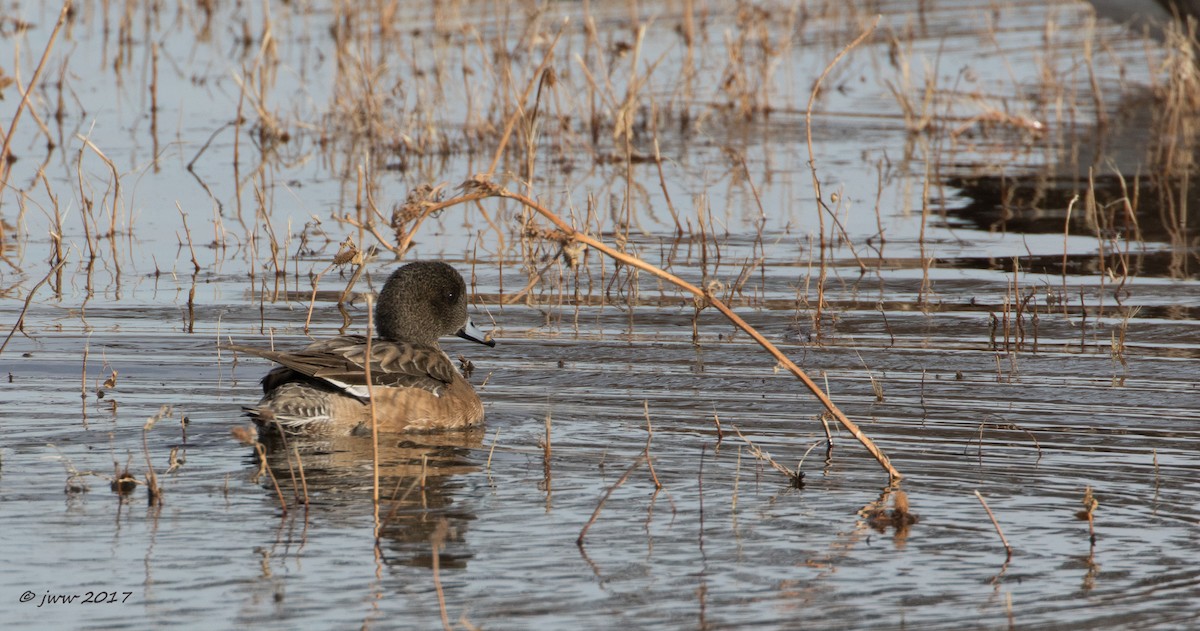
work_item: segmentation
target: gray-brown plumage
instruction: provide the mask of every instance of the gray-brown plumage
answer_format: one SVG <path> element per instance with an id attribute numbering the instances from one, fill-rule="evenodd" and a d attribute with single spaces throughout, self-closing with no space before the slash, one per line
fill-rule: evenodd
<path id="1" fill-rule="evenodd" d="M 315 342 L 300 351 L 286 352 L 236 345 L 224 347 L 265 358 L 280 364 L 263 378 L 264 398 L 246 411 L 262 430 L 315 435 L 333 435 L 370 431 L 371 415 L 369 397 L 374 399 L 377 420 L 382 431 L 413 431 L 456 428 L 478 424 L 483 420 L 483 407 L 477 394 L 438 345 L 438 338 L 451 334 L 494 347 L 468 318 L 465 282 L 456 270 L 443 262 L 411 262 L 392 273 L 380 293 L 376 313 L 376 337 L 371 340 L 371 389 L 366 388 L 366 336 L 348 335 Z"/>

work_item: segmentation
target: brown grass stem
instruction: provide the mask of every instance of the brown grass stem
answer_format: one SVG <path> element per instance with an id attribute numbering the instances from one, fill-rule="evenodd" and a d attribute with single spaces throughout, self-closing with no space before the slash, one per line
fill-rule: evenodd
<path id="1" fill-rule="evenodd" d="M 826 243 L 823 214 L 829 210 L 823 201 L 812 142 L 812 110 L 822 83 L 839 61 L 851 50 L 860 44 L 874 31 L 882 16 L 877 15 L 873 23 L 856 38 L 842 49 L 829 63 L 815 82 L 811 91 L 805 114 L 806 142 L 809 158 L 808 164 L 811 172 L 815 199 L 818 206 L 819 231 L 819 256 L 821 263 L 821 279 L 818 284 L 818 296 L 814 323 L 819 329 L 824 305 L 825 251 Z M 898 478 L 899 474 L 885 464 L 893 478 Z M 863 263 L 859 260 L 860 269 L 865 270 Z M 830 211 L 831 217 L 837 217 Z"/>
<path id="2" fill-rule="evenodd" d="M 7 133 L 4 137 L 2 146 L 0 146 L 0 190 L 4 189 L 8 179 L 10 162 L 9 155 L 12 139 L 22 114 L 29 100 L 30 94 L 36 85 L 41 75 L 57 37 L 68 16 L 72 4 L 71 0 L 64 0 L 62 7 L 55 25 L 49 37 L 38 64 L 30 80 L 22 91 L 22 98 L 15 111 Z"/>
<path id="3" fill-rule="evenodd" d="M 269 466 L 265 446 L 260 442 L 254 442 L 253 445 L 261 462 L 261 471 L 265 471 L 270 479 L 274 489 L 280 502 L 281 510 L 285 516 L 288 512 L 288 507 L 287 502 L 283 495 L 277 479 L 273 472 Z"/>
<path id="4" fill-rule="evenodd" d="M 772 467 L 784 474 L 792 485 L 797 488 L 803 487 L 803 483 L 804 473 L 798 469 L 794 471 L 778 462 L 768 453 L 764 451 L 749 440 L 740 430 L 737 426 L 733 426 L 734 430 L 738 435 L 748 446 L 752 454 L 758 459 L 767 461 Z"/>
<path id="5" fill-rule="evenodd" d="M 651 442 L 653 435 L 653 431 L 648 408 L 648 400 L 644 400 L 644 411 L 647 424 L 647 432 L 648 432 L 646 444 L 643 452 L 653 479 L 656 489 L 662 489 L 663 486 L 658 477 L 654 468 L 652 459 L 650 453 Z"/>
<path id="6" fill-rule="evenodd" d="M 1002 529 L 986 501 L 979 491 L 975 489 L 974 493 L 987 513 L 1006 551 L 1006 560 L 1011 559 L 1012 549 L 1005 536 Z"/>
<path id="7" fill-rule="evenodd" d="M 438 601 L 443 628 L 447 631 L 451 631 L 444 592 L 440 579 L 440 549 L 448 534 L 448 526 L 446 518 L 441 518 L 430 537 L 432 554 L 431 563 L 432 576 Z"/>
<path id="8" fill-rule="evenodd" d="M 500 428 L 497 428 L 496 434 L 494 435 L 493 440 L 488 452 L 488 457 L 486 463 L 485 468 L 490 480 L 491 470 L 491 464 L 495 449 L 498 444 L 498 438 L 500 434 Z"/>
<path id="9" fill-rule="evenodd" d="M 293 441 L 291 446 L 296 460 L 296 470 L 298 471 L 300 483 L 300 490 L 305 508 L 306 512 L 310 503 L 308 492 L 307 483 L 300 453 L 298 445 Z M 289 461 L 289 471 L 292 469 Z M 295 484 L 294 479 L 292 484 Z"/>
<path id="10" fill-rule="evenodd" d="M 618 480 L 610 487 L 607 490 L 597 505 L 591 517 L 581 531 L 576 541 L 577 545 L 582 548 L 586 534 L 590 528 L 597 519 L 604 505 L 614 491 L 625 483 L 634 470 L 646 460 L 645 456 L 639 456 Z"/>
<path id="11" fill-rule="evenodd" d="M 90 335 L 85 341 L 85 346 L 83 350 L 81 380 L 81 399 L 87 399 L 87 367 L 90 345 Z M 84 426 L 87 427 L 86 414 L 84 415 Z M 85 406 L 85 413 L 86 411 L 86 404 Z"/>
<path id="12" fill-rule="evenodd" d="M 281 442 L 283 454 L 288 467 L 289 477 L 292 483 L 293 495 L 298 502 L 303 502 L 306 512 L 309 502 L 306 483 L 298 449 L 294 443 L 288 440 L 288 434 L 278 420 L 274 419 L 273 424 L 278 437 Z M 294 467 L 290 457 L 293 452 L 298 460 Z M 297 469 L 299 473 L 299 483 L 297 479 Z M 263 463 L 265 468 L 265 451 Z M 275 477 L 271 471 L 271 478 Z M 261 446 L 259 442 L 254 443 Z"/>
<path id="13" fill-rule="evenodd" d="M 547 52 L 527 84 L 521 98 L 516 101 L 518 108 L 510 115 L 489 167 L 486 173 L 494 174 L 497 167 L 510 139 L 517 121 L 525 115 L 523 105 L 529 97 L 535 86 L 540 86 L 542 82 L 542 76 L 553 57 L 553 52 L 558 42 L 566 29 L 568 24 L 564 23 L 547 48 Z"/>
<path id="14" fill-rule="evenodd" d="M 183 227 L 187 240 L 187 245 L 190 252 L 191 260 L 195 273 L 198 273 L 202 268 L 198 261 L 189 228 L 186 220 L 187 216 L 178 201 L 176 201 L 176 206 L 181 218 Z"/>
<path id="15" fill-rule="evenodd" d="M 379 477 L 378 425 L 375 402 L 373 395 L 371 364 L 372 352 L 373 308 L 374 298 L 371 294 L 365 297 L 367 312 L 366 346 L 364 356 L 364 370 L 371 420 L 372 456 L 373 508 L 375 545 L 378 550 L 380 544 L 381 526 L 379 511 L 380 506 Z"/>
<path id="16" fill-rule="evenodd" d="M 903 477 L 891 464 L 887 457 L 862 430 L 845 415 L 807 374 L 782 353 L 779 349 L 720 300 L 709 292 L 638 258 L 616 250 L 594 238 L 573 229 L 554 213 L 530 198 L 497 187 L 493 192 L 495 196 L 513 199 L 531 208 L 550 221 L 570 239 L 583 243 L 623 263 L 650 273 L 687 291 L 722 313 L 736 326 L 745 332 L 791 373 L 799 379 L 822 404 L 871 454 L 889 474 L 894 481 Z"/>
<path id="17" fill-rule="evenodd" d="M 142 434 L 143 452 L 147 468 L 145 483 L 147 488 L 149 505 L 154 506 L 159 505 L 161 501 L 162 490 L 158 483 L 157 475 L 153 467 L 148 446 L 148 433 L 160 419 L 170 415 L 172 411 L 170 406 L 162 405 L 156 414 L 148 418 L 144 424 Z"/>
<path id="18" fill-rule="evenodd" d="M 60 259 L 43 278 L 30 289 L 16 322 L 2 344 L 0 344 L 0 352 L 1 354 L 17 330 L 21 330 L 24 334 L 23 326 L 25 315 L 37 290 L 61 269 L 65 265 L 67 260 L 64 255 L 64 258 Z"/>

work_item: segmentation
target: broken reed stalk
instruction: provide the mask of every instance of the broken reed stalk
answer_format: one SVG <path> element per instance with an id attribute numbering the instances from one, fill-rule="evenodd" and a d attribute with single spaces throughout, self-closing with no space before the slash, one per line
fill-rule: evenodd
<path id="1" fill-rule="evenodd" d="M 990 508 L 985 500 L 978 490 L 973 491 L 984 508 L 992 522 L 995 529 L 999 536 L 1006 551 L 1006 560 L 1011 559 L 1012 549 L 1005 536 L 999 524 Z"/>
<path id="2" fill-rule="evenodd" d="M 578 547 L 582 547 L 586 535 L 591 526 L 597 519 L 599 514 L 606 502 L 614 491 L 622 485 L 629 477 L 646 459 L 644 455 L 637 458 L 629 468 L 625 472 L 605 493 L 597 505 L 591 517 L 581 531 L 576 541 Z"/>
<path id="3" fill-rule="evenodd" d="M 545 500 L 547 513 L 550 509 L 550 503 L 552 495 L 552 467 L 551 460 L 552 456 L 551 429 L 551 415 L 548 410 L 545 419 L 545 436 L 542 442 L 543 452 L 543 479 L 541 486 L 545 492 Z"/>
<path id="4" fill-rule="evenodd" d="M 0 148 L 0 190 L 4 189 L 8 179 L 10 161 L 8 160 L 12 138 L 22 114 L 29 100 L 30 94 L 36 85 L 45 66 L 58 34 L 65 23 L 72 4 L 71 0 L 64 0 L 62 7 L 55 25 L 49 37 L 41 58 L 30 80 L 22 91 L 22 98 L 15 111 L 7 133 Z"/>
<path id="5" fill-rule="evenodd" d="M 253 437 L 254 430 L 247 430 L 238 426 L 231 431 L 237 440 L 253 446 L 259 459 L 260 469 L 255 478 L 256 484 L 261 475 L 265 472 L 271 481 L 280 503 L 283 516 L 287 515 L 289 511 L 287 502 L 283 495 L 277 479 L 269 465 L 267 452 L 264 444 Z"/>
<path id="6" fill-rule="evenodd" d="M 649 273 L 694 295 L 701 306 L 712 306 L 753 339 L 781 365 L 801 381 L 833 417 L 853 435 L 888 473 L 891 480 L 898 480 L 903 477 L 891 464 L 887 457 L 861 429 L 844 414 L 812 379 L 773 344 L 713 294 L 637 257 L 619 251 L 592 237 L 573 228 L 556 214 L 529 197 L 509 191 L 500 185 L 485 180 L 471 179 L 460 186 L 465 192 L 453 198 L 437 202 L 425 202 L 422 213 L 428 215 L 452 206 L 494 197 L 509 199 L 520 203 L 533 210 L 554 224 L 562 234 L 560 238 L 564 241 L 574 241 L 595 249 L 624 264 Z"/>
<path id="7" fill-rule="evenodd" d="M 364 373 L 371 419 L 372 455 L 374 535 L 376 552 L 378 555 L 380 543 L 381 525 L 379 511 L 380 505 L 379 480 L 378 426 L 375 403 L 373 393 L 371 368 L 372 348 L 373 314 L 374 296 L 368 294 L 365 298 L 366 302 L 367 316 L 366 346 L 364 356 Z"/>

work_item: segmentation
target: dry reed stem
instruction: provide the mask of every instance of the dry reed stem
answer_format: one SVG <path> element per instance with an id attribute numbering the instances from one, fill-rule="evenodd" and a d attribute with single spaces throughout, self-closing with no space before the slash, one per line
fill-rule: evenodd
<path id="1" fill-rule="evenodd" d="M 292 445 L 293 454 L 296 459 L 296 469 L 299 474 L 300 484 L 300 490 L 303 495 L 302 497 L 305 508 L 306 514 L 310 503 L 308 492 L 307 483 L 300 452 L 296 443 L 292 441 Z M 289 459 L 289 471 L 291 471 L 291 463 Z M 293 484 L 295 488 L 295 481 L 293 478 Z"/>
<path id="2" fill-rule="evenodd" d="M 663 160 L 661 156 L 657 132 L 657 119 L 652 116 L 652 122 L 654 125 L 654 160 L 659 177 L 659 184 L 664 196 L 664 200 L 670 213 L 676 229 L 676 236 L 681 237 L 684 233 L 684 231 L 670 197 L 668 188 L 665 181 L 665 176 L 662 165 Z M 758 198 L 757 190 L 755 191 L 756 201 Z"/>
<path id="3" fill-rule="evenodd" d="M 1080 198 L 1078 194 L 1075 194 L 1067 205 L 1066 216 L 1064 222 L 1064 234 L 1062 264 L 1062 289 L 1065 297 L 1067 289 L 1068 249 L 1068 243 L 1070 231 L 1070 224 L 1073 209 Z M 1065 299 L 1062 303 L 1064 316 L 1067 315 L 1067 305 Z"/>
<path id="4" fill-rule="evenodd" d="M 1084 496 L 1081 503 L 1084 505 L 1084 510 L 1078 511 L 1075 515 L 1077 519 L 1086 520 L 1089 526 L 1089 536 L 1090 546 L 1094 549 L 1096 541 L 1096 535 L 1094 525 L 1094 515 L 1099 506 L 1099 502 L 1095 498 L 1092 488 L 1089 484 L 1085 489 Z"/>
<path id="5" fill-rule="evenodd" d="M 989 516 L 995 529 L 999 536 L 1006 551 L 1006 560 L 1011 559 L 1012 549 L 1007 540 L 999 524 L 990 508 L 985 500 L 978 490 L 975 490 L 974 493 Z"/>
<path id="6" fill-rule="evenodd" d="M 821 85 L 823 81 L 837 63 L 851 50 L 857 46 L 872 33 L 882 17 L 877 15 L 874 22 L 855 39 L 843 48 L 830 62 L 815 82 L 811 91 L 805 114 L 806 140 L 815 199 L 818 207 L 820 260 L 821 264 L 821 279 L 818 283 L 818 294 L 815 323 L 819 330 L 824 303 L 825 251 L 826 245 L 824 223 L 824 212 L 829 211 L 823 201 L 812 142 L 812 109 Z M 886 463 L 885 465 L 893 479 L 900 478 L 899 474 Z M 858 260 L 861 270 L 867 270 L 862 261 Z M 830 211 L 831 216 L 836 220 L 836 216 Z"/>
<path id="7" fill-rule="evenodd" d="M 287 503 L 283 495 L 276 477 L 269 467 L 265 446 L 259 442 L 255 442 L 254 446 L 260 459 L 262 466 L 262 470 L 266 471 L 272 483 L 278 497 L 283 514 L 286 515 L 289 511 Z"/>
<path id="8" fill-rule="evenodd" d="M 85 345 L 83 352 L 81 374 L 81 387 L 80 398 L 86 400 L 87 396 L 87 363 L 90 350 L 90 333 L 88 337 L 85 341 Z M 87 428 L 86 413 L 83 418 L 84 427 Z"/>
<path id="9" fill-rule="evenodd" d="M 351 238 L 347 237 L 340 245 L 338 253 L 334 257 L 330 264 L 316 274 L 311 280 L 312 289 L 304 327 L 304 334 L 309 335 L 312 316 L 315 308 L 315 302 L 321 277 L 336 267 L 347 264 L 356 265 L 355 270 L 339 297 L 337 305 L 343 316 L 343 327 L 349 326 L 350 322 L 348 315 L 343 308 L 348 299 L 353 287 L 361 276 L 365 267 L 366 256 L 356 245 Z"/>
<path id="10" fill-rule="evenodd" d="M 167 405 L 162 405 L 157 413 L 147 419 L 143 426 L 142 436 L 143 452 L 147 468 L 145 483 L 147 488 L 149 505 L 154 506 L 161 504 L 162 489 L 158 484 L 158 479 L 153 467 L 148 444 L 148 433 L 159 420 L 171 414 L 171 407 Z"/>
<path id="11" fill-rule="evenodd" d="M 651 420 L 648 409 L 648 400 L 644 400 L 644 411 L 647 424 L 647 432 L 648 432 L 646 444 L 643 452 L 652 476 L 656 489 L 662 489 L 663 486 L 658 477 L 654 468 L 650 453 L 651 442 L 653 435 Z"/>
<path id="12" fill-rule="evenodd" d="M 189 249 L 192 263 L 195 273 L 198 273 L 202 268 L 198 261 L 189 228 L 186 221 L 187 215 L 182 209 L 180 203 L 176 200 L 176 206 L 181 218 L 182 223 L 187 239 L 187 245 Z"/>
<path id="13" fill-rule="evenodd" d="M 289 448 L 295 448 L 287 438 L 287 433 L 277 419 L 272 419 L 275 429 L 282 444 L 284 457 L 288 467 L 289 477 L 292 483 L 294 496 L 299 502 L 300 498 L 299 490 L 301 485 L 297 484 L 296 468 L 292 464 Z M 305 490 L 304 502 L 307 510 L 308 497 Z M 263 463 L 263 467 L 266 468 L 266 462 L 264 457 Z M 303 479 L 302 466 L 300 466 L 301 477 Z M 270 476 L 274 478 L 273 471 Z M 297 459 L 299 457 L 297 450 Z"/>
<path id="14" fill-rule="evenodd" d="M 506 198 L 519 202 L 531 208 L 553 223 L 570 239 L 581 242 L 625 264 L 648 272 L 689 292 L 721 312 L 736 326 L 750 336 L 791 373 L 799 379 L 822 404 L 871 454 L 888 473 L 893 481 L 903 477 L 891 464 L 887 457 L 857 425 L 848 419 L 811 378 L 767 339 L 706 289 L 702 289 L 636 257 L 618 251 L 597 240 L 570 227 L 558 216 L 530 198 L 485 183 L 491 196 Z M 470 197 L 475 194 L 468 194 L 463 197 Z"/>
<path id="15" fill-rule="evenodd" d="M 97 235 L 97 237 L 109 237 L 114 253 L 114 264 L 120 272 L 118 257 L 115 254 L 117 230 L 116 226 L 118 207 L 121 202 L 121 184 L 119 171 L 116 165 L 90 138 L 76 133 L 76 138 L 93 151 L 96 155 L 109 169 L 112 175 L 113 189 L 113 199 L 111 207 L 109 232 L 105 235 Z M 78 154 L 80 162 L 78 168 L 82 168 L 83 146 Z M 132 236 L 132 223 L 129 228 L 129 235 Z"/>
<path id="16" fill-rule="evenodd" d="M 37 290 L 62 268 L 66 263 L 67 259 L 64 257 L 29 291 L 21 311 L 16 322 L 2 344 L 0 344 L 0 352 L 1 354 L 17 330 L 21 330 L 24 334 L 23 328 L 24 318 L 27 310 Z"/>
<path id="17" fill-rule="evenodd" d="M 795 488 L 801 488 L 803 484 L 804 473 L 798 469 L 794 471 L 779 463 L 766 452 L 754 444 L 746 437 L 745 437 L 737 426 L 732 427 L 737 434 L 748 446 L 755 457 L 761 460 L 766 460 L 771 466 L 785 475 Z"/>
<path id="18" fill-rule="evenodd" d="M 439 549 L 447 536 L 448 528 L 447 519 L 441 518 L 430 537 L 432 552 L 431 564 L 432 576 L 438 601 L 443 628 L 447 631 L 451 631 L 443 588 L 440 579 L 440 558 Z"/>
<path id="19" fill-rule="evenodd" d="M 305 335 L 310 335 L 311 320 L 315 307 L 315 302 L 320 280 L 322 276 L 333 268 L 332 263 L 324 269 L 316 273 L 311 279 L 311 283 L 312 289 L 303 330 Z"/>
<path id="20" fill-rule="evenodd" d="M 510 139 L 517 121 L 524 116 L 524 108 L 520 105 L 526 102 L 534 87 L 540 85 L 542 81 L 542 76 L 553 57 L 553 52 L 562 35 L 566 29 L 567 23 L 565 22 L 547 48 L 547 51 L 539 65 L 535 70 L 526 86 L 521 98 L 516 100 L 518 107 L 510 116 L 488 169 L 485 173 L 494 174 L 497 167 Z"/>
<path id="21" fill-rule="evenodd" d="M 71 0 L 64 0 L 62 7 L 55 25 L 49 37 L 45 48 L 37 66 L 25 89 L 21 90 L 22 98 L 15 111 L 7 133 L 0 148 L 0 190 L 4 190 L 8 177 L 10 163 L 8 159 L 12 139 L 21 116 L 28 102 L 30 93 L 35 88 L 59 33 L 66 20 L 72 4 Z"/>
<path id="22" fill-rule="evenodd" d="M 495 449 L 498 443 L 498 438 L 500 434 L 500 428 L 498 428 L 493 438 L 493 442 L 488 451 L 488 456 L 485 467 L 490 479 L 491 468 L 491 464 Z"/>
<path id="23" fill-rule="evenodd" d="M 379 480 L 378 423 L 375 402 L 373 395 L 372 376 L 371 371 L 373 316 L 373 296 L 366 295 L 367 319 L 366 344 L 364 356 L 364 369 L 371 420 L 372 455 L 373 508 L 375 549 L 378 554 L 380 545 L 381 525 L 379 510 L 380 505 Z M 436 544 L 435 546 L 435 564 L 436 562 Z"/>
<path id="24" fill-rule="evenodd" d="M 624 483 L 638 466 L 647 458 L 644 455 L 637 458 L 629 468 L 625 472 L 605 493 L 597 505 L 591 517 L 581 531 L 576 541 L 577 545 L 582 548 L 586 534 L 592 525 L 597 519 L 600 512 L 612 493 Z"/>

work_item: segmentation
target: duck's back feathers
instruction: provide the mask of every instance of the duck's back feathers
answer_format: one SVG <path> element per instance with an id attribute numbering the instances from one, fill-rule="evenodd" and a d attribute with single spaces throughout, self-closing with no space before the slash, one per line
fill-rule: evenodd
<path id="1" fill-rule="evenodd" d="M 264 392 L 269 392 L 301 376 L 325 383 L 348 394 L 365 401 L 369 395 L 366 386 L 366 337 L 357 335 L 348 335 L 315 342 L 300 351 L 285 352 L 231 345 L 226 348 L 268 359 L 281 365 L 267 374 L 263 381 Z M 372 339 L 371 344 L 371 378 L 373 387 L 417 388 L 438 396 L 459 374 L 450 359 L 439 349 L 409 343 Z"/>

